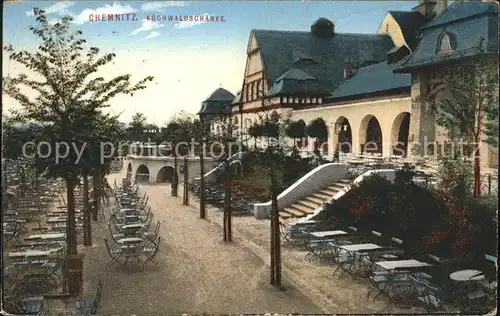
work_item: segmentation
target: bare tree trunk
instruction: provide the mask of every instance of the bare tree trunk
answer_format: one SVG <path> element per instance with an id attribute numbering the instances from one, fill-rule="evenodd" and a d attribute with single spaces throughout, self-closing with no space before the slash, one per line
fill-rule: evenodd
<path id="1" fill-rule="evenodd" d="M 474 196 L 476 196 L 477 197 L 481 195 L 481 183 L 480 162 L 480 148 L 478 143 L 476 142 L 474 153 Z"/>
<path id="2" fill-rule="evenodd" d="M 224 215 L 224 219 L 223 226 L 224 236 L 223 240 L 227 242 L 232 242 L 231 221 L 231 173 L 229 161 L 230 160 L 226 159 L 224 165 L 225 163 L 225 173 L 226 177 L 225 182 L 225 192 Z"/>
<path id="3" fill-rule="evenodd" d="M 183 200 L 183 204 L 185 205 L 189 205 L 189 190 L 188 183 L 189 179 L 188 170 L 188 159 L 186 155 L 184 158 L 184 184 L 183 188 L 184 188 Z"/>
<path id="4" fill-rule="evenodd" d="M 274 199 L 272 198 L 271 212 L 270 229 L 270 266 L 271 270 L 270 277 L 270 283 L 273 285 L 277 284 L 276 283 L 276 266 L 275 257 L 276 259 L 275 250 L 275 218 L 274 205 L 273 203 Z M 273 166 L 271 166 L 270 174 L 271 178 L 271 189 L 272 197 L 274 194 L 274 173 Z"/>
<path id="5" fill-rule="evenodd" d="M 273 237 L 272 239 L 273 247 L 272 245 L 274 258 L 272 259 L 273 265 L 274 286 L 281 286 L 281 243 L 279 225 L 279 215 L 277 199 L 277 192 L 276 177 L 274 168 L 273 167 L 272 188 L 272 206 L 271 210 L 272 214 L 271 218 L 272 222 L 273 222 L 271 226 L 273 231 L 272 233 Z"/>
<path id="6" fill-rule="evenodd" d="M 200 157 L 200 218 L 205 219 L 206 215 L 205 202 L 205 186 L 204 165 L 204 147 L 203 140 L 201 144 Z"/>
<path id="7" fill-rule="evenodd" d="M 66 181 L 67 195 L 67 224 L 66 231 L 67 239 L 66 243 L 67 253 L 69 256 L 77 254 L 77 242 L 76 229 L 75 210 L 74 189 L 75 187 L 73 179 L 67 177 Z"/>
<path id="8" fill-rule="evenodd" d="M 92 233 L 91 218 L 89 200 L 89 189 L 88 174 L 84 172 L 83 179 L 83 212 L 84 218 L 83 217 L 84 240 L 84 245 L 87 246 L 91 246 L 92 244 Z"/>
<path id="9" fill-rule="evenodd" d="M 177 155 L 174 149 L 174 171 L 172 181 L 172 186 L 171 195 L 175 197 L 179 196 L 178 195 L 178 162 Z"/>
<path id="10" fill-rule="evenodd" d="M 99 195 L 100 189 L 100 171 L 96 170 L 93 176 L 93 203 L 92 214 L 92 218 L 94 221 L 98 221 L 98 215 L 99 205 L 100 193 Z"/>

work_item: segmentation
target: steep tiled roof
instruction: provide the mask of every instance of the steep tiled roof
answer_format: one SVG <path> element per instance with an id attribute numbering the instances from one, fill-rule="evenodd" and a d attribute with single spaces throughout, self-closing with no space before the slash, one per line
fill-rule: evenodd
<path id="1" fill-rule="evenodd" d="M 389 11 L 389 13 L 396 21 L 400 27 L 402 31 L 405 42 L 406 42 L 411 50 L 415 49 L 417 42 L 417 32 L 427 21 L 421 13 L 413 11 Z"/>
<path id="2" fill-rule="evenodd" d="M 233 99 L 231 103 L 233 105 L 235 105 L 241 103 L 242 96 L 241 94 L 241 90 L 239 90 L 236 94 L 236 95 Z"/>
<path id="3" fill-rule="evenodd" d="M 274 83 L 268 93 L 268 96 L 285 95 L 327 95 L 329 94 L 326 90 L 322 88 L 318 80 L 314 77 L 307 73 L 302 70 L 296 68 L 292 68 L 276 79 Z"/>
<path id="4" fill-rule="evenodd" d="M 252 30 L 256 40 L 261 50 L 262 57 L 268 80 L 271 85 L 283 74 L 290 69 L 295 68 L 302 70 L 316 78 L 323 89 L 333 91 L 344 79 L 344 62 L 348 57 L 356 66 L 368 61 L 375 61 L 380 62 L 386 60 L 386 52 L 394 46 L 392 40 L 386 35 L 358 34 L 346 34 L 336 33 L 332 36 L 317 36 L 309 32 L 262 30 Z"/>
<path id="5" fill-rule="evenodd" d="M 388 64 L 387 62 L 384 62 L 359 69 L 355 75 L 340 85 L 328 99 L 332 99 L 345 98 L 359 96 L 378 92 L 394 90 L 395 89 L 406 88 L 410 89 L 411 85 L 411 75 L 407 74 L 396 74 L 392 71 L 399 65 L 395 64 Z"/>
<path id="6" fill-rule="evenodd" d="M 202 102 L 202 106 L 200 110 L 197 114 L 214 115 L 227 115 L 231 114 L 232 109 L 231 104 L 235 96 L 228 91 L 222 88 L 219 88 L 213 92 L 206 100 Z"/>
<path id="7" fill-rule="evenodd" d="M 492 3 L 470 2 L 455 2 L 449 6 L 448 10 L 437 17 L 428 24 L 421 28 L 421 39 L 413 53 L 401 66 L 394 71 L 398 72 L 411 71 L 416 68 L 440 63 L 477 55 L 478 52 L 477 47 L 482 38 L 484 41 L 484 47 L 487 54 L 498 54 L 498 6 Z M 455 47 L 453 52 L 440 55 L 436 54 L 439 38 L 445 32 L 452 33 Z"/>
<path id="8" fill-rule="evenodd" d="M 427 24 L 424 28 L 430 28 L 440 26 L 465 19 L 469 19 L 479 15 L 483 15 L 489 13 L 494 14 L 498 14 L 498 5 L 490 2 L 454 2 L 448 7 L 447 11 L 442 14 L 438 16 Z"/>

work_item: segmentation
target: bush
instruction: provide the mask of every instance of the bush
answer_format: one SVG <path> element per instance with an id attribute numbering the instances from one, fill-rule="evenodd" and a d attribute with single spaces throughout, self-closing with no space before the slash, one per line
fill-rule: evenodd
<path id="1" fill-rule="evenodd" d="M 404 168 L 396 174 L 396 179 L 393 184 L 377 174 L 369 177 L 346 193 L 343 197 L 334 202 L 318 215 L 319 220 L 331 222 L 333 217 L 338 225 L 345 226 L 353 225 L 364 231 L 378 230 L 386 237 L 396 237 L 404 240 L 403 248 L 411 255 L 418 256 L 430 253 L 447 258 L 453 258 L 461 264 L 478 264 L 485 261 L 484 254 L 495 254 L 497 247 L 497 223 L 496 212 L 498 208 L 498 204 L 475 199 L 468 196 L 460 201 L 443 190 L 435 190 L 418 186 L 411 180 L 414 173 L 411 168 Z"/>

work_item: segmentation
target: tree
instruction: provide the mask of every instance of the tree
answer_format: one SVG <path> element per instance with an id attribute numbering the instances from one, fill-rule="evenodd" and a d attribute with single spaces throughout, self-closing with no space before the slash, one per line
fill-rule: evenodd
<path id="1" fill-rule="evenodd" d="M 282 142 L 286 127 L 286 121 L 278 115 L 271 116 L 267 113 L 260 117 L 260 122 L 256 125 L 260 126 L 262 137 L 267 138 L 267 145 L 263 153 L 258 152 L 257 156 L 262 160 L 258 163 L 265 168 L 269 176 L 270 181 L 271 201 L 270 241 L 271 283 L 276 286 L 281 286 L 281 239 L 279 217 L 279 212 L 277 199 L 279 188 L 283 181 L 283 174 L 284 164 L 286 160 L 284 153 L 286 149 Z"/>
<path id="2" fill-rule="evenodd" d="M 126 135 L 127 140 L 132 141 L 145 141 L 144 136 L 144 132 L 146 124 L 147 119 L 145 115 L 142 113 L 138 112 L 132 117 L 132 121 L 130 122 L 128 127 L 126 129 Z"/>
<path id="3" fill-rule="evenodd" d="M 436 123 L 452 132 L 452 138 L 455 129 L 459 132 L 458 136 L 468 144 L 472 144 L 467 154 L 474 154 L 474 194 L 477 196 L 481 194 L 480 161 L 480 144 L 484 141 L 498 147 L 498 56 L 489 56 L 484 51 L 484 40 L 481 40 L 476 48 L 477 54 L 472 63 L 462 62 L 442 69 L 442 98 L 436 98 L 433 93 L 429 98 L 429 102 L 436 115 Z"/>
<path id="4" fill-rule="evenodd" d="M 328 136 L 328 129 L 325 122 L 322 118 L 317 118 L 310 122 L 310 123 L 307 127 L 307 132 L 308 136 L 312 138 L 316 138 L 315 149 L 314 148 L 315 153 L 319 158 L 321 153 L 318 148 L 318 144 L 319 142 L 327 140 Z"/>
<path id="5" fill-rule="evenodd" d="M 85 143 L 80 137 L 86 126 L 85 122 L 94 121 L 104 107 L 109 106 L 109 101 L 116 96 L 122 94 L 132 95 L 136 91 L 144 89 L 148 81 L 152 81 L 154 77 L 146 77 L 133 86 L 130 82 L 130 75 L 122 75 L 109 80 L 99 77 L 90 79 L 93 74 L 97 73 L 100 67 L 114 60 L 115 54 L 100 55 L 100 49 L 91 46 L 83 56 L 85 40 L 81 38 L 82 31 L 70 32 L 72 17 L 65 17 L 54 25 L 50 24 L 43 10 L 34 7 L 33 11 L 38 25 L 29 28 L 33 33 L 40 38 L 41 42 L 36 53 L 25 50 L 15 51 L 11 45 L 4 48 L 10 54 L 9 58 L 37 74 L 42 80 L 31 79 L 25 74 L 21 74 L 5 83 L 4 92 L 21 104 L 21 110 L 16 113 L 21 120 L 39 122 L 43 127 L 36 137 L 38 141 L 49 141 L 52 150 L 44 152 L 47 158 L 37 157 L 36 166 L 38 171 L 52 178 L 62 178 L 66 181 L 67 197 L 67 256 L 76 255 L 75 209 L 74 190 L 83 171 L 82 165 L 76 150 L 71 150 L 69 144 L 84 149 Z M 68 281 L 68 289 L 74 293 L 79 291 L 75 288 L 77 280 L 70 277 Z M 30 89 L 32 93 L 28 94 L 21 91 L 21 86 Z M 68 154 L 63 157 L 56 157 L 57 150 Z M 31 98 L 33 92 L 36 96 Z"/>
<path id="6" fill-rule="evenodd" d="M 296 139 L 300 139 L 306 137 L 306 126 L 303 120 L 298 120 L 300 121 L 291 121 L 286 130 L 286 135 L 291 138 L 293 139 L 294 144 L 293 146 L 295 150 L 296 146 Z"/>
<path id="7" fill-rule="evenodd" d="M 254 138 L 254 149 L 258 148 L 257 147 L 257 139 L 263 136 L 264 134 L 264 129 L 262 124 L 257 124 L 259 123 L 251 125 L 248 129 L 248 134 L 252 137 Z"/>

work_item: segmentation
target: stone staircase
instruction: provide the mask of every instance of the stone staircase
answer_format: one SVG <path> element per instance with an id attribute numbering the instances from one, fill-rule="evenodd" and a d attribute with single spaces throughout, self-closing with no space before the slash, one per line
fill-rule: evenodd
<path id="1" fill-rule="evenodd" d="M 300 200 L 295 203 L 280 210 L 279 215 L 279 220 L 281 225 L 287 224 L 296 220 L 299 218 L 315 213 L 317 209 L 330 200 L 340 191 L 352 182 L 346 179 L 342 179 L 337 181 L 330 185 L 326 186 L 322 188 L 316 192 Z"/>

